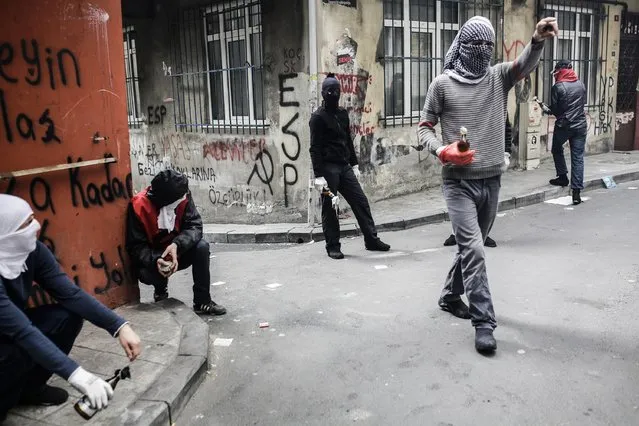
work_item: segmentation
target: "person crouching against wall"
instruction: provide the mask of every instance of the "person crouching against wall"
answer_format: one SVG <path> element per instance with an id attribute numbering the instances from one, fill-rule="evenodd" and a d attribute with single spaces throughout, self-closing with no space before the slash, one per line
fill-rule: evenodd
<path id="1" fill-rule="evenodd" d="M 60 405 L 67 401 L 69 395 L 65 390 L 47 385 L 49 378 L 55 374 L 66 380 L 77 390 L 88 397 L 92 408 L 99 409 L 106 407 L 113 394 L 111 386 L 105 381 L 84 369 L 68 356 L 81 329 L 84 319 L 107 331 L 118 340 L 130 361 L 134 361 L 141 353 L 140 339 L 126 321 L 73 283 L 60 268 L 52 252 L 37 237 L 40 226 L 27 202 L 15 196 L 0 194 L 0 424 L 5 419 L 9 410 L 16 405 Z M 30 309 L 25 308 L 34 281 L 50 294 L 58 303 Z"/>
<path id="2" fill-rule="evenodd" d="M 126 248 L 131 258 L 140 281 L 154 287 L 154 300 L 158 302 L 168 298 L 168 280 L 177 271 L 192 266 L 193 283 L 193 309 L 197 314 L 225 315 L 226 309 L 212 301 L 210 293 L 210 246 L 203 238 L 203 229 L 202 220 L 190 194 L 188 186 L 188 178 L 175 170 L 164 170 L 154 177 L 149 187 L 134 196 L 128 207 L 126 231 Z"/>

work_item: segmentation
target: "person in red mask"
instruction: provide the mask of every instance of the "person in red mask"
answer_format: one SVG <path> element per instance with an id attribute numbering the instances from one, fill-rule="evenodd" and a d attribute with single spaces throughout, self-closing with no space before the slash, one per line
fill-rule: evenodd
<path id="1" fill-rule="evenodd" d="M 552 73 L 556 81 L 551 90 L 551 101 L 550 110 L 556 118 L 552 144 L 552 151 L 557 177 L 549 181 L 551 185 L 566 187 L 571 184 L 573 204 L 576 205 L 581 203 L 580 193 L 583 188 L 584 166 L 583 158 L 587 134 L 587 124 L 585 109 L 587 94 L 585 86 L 578 78 L 569 61 L 560 59 L 556 64 Z M 571 160 L 571 178 L 569 182 L 567 175 L 568 172 L 564 155 L 563 145 L 568 140 L 570 144 Z"/>
<path id="2" fill-rule="evenodd" d="M 126 247 L 139 279 L 143 283 L 154 286 L 154 300 L 158 302 L 168 298 L 168 278 L 179 270 L 192 266 L 193 283 L 193 309 L 197 314 L 224 315 L 227 309 L 211 300 L 210 291 L 210 246 L 203 238 L 203 226 L 201 217 L 191 196 L 188 186 L 188 178 L 183 174 L 171 169 L 159 172 L 153 179 L 151 185 L 133 197 L 128 207 L 126 231 Z"/>

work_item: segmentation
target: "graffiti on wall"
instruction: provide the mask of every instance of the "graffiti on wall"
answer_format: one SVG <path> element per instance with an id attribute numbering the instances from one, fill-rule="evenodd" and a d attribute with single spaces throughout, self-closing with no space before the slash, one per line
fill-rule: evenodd
<path id="1" fill-rule="evenodd" d="M 55 49 L 51 47 L 41 48 L 38 41 L 34 39 L 29 40 L 21 39 L 20 47 L 8 42 L 0 43 L 0 81 L 12 87 L 25 83 L 34 87 L 48 86 L 52 91 L 71 85 L 81 87 L 81 79 L 78 61 L 75 53 L 67 48 Z M 2 134 L 7 142 L 12 143 L 19 139 L 26 141 L 40 141 L 46 144 L 52 142 L 61 143 L 62 141 L 56 130 L 56 125 L 49 108 L 43 108 L 41 113 L 31 116 L 24 112 L 14 110 L 7 100 L 4 88 L 0 88 L 0 117 Z M 17 66 L 26 67 L 26 73 L 22 74 L 13 71 Z"/>
<path id="2" fill-rule="evenodd" d="M 595 123 L 594 135 L 606 134 L 613 131 L 613 120 L 615 120 L 615 109 L 614 105 L 616 97 L 615 90 L 615 82 L 613 77 L 603 74 L 600 77 L 600 82 L 599 86 L 601 91 L 601 95 L 598 110 L 598 119 Z M 605 73 L 605 69 L 601 71 Z"/>
<path id="3" fill-rule="evenodd" d="M 96 294 L 104 294 L 114 287 L 122 285 L 129 278 L 125 252 L 119 247 L 94 252 L 83 258 L 83 254 L 72 256 L 76 260 L 71 264 L 66 264 L 60 257 L 61 244 L 58 237 L 68 231 L 68 213 L 59 218 L 59 213 L 70 208 L 76 211 L 98 208 L 130 199 L 132 195 L 131 174 L 124 177 L 114 175 L 112 163 L 105 163 L 100 171 L 88 173 L 85 169 L 73 167 L 64 172 L 5 179 L 0 179 L 0 192 L 22 197 L 31 204 L 41 224 L 39 240 L 46 245 L 77 286 L 83 283 L 81 266 L 108 271 L 104 282 L 93 286 Z M 59 120 L 48 106 L 40 108 L 36 106 L 38 113 L 32 115 L 16 108 L 10 101 L 9 90 L 16 94 L 21 86 L 30 90 L 60 91 L 66 88 L 82 88 L 82 75 L 77 53 L 70 49 L 41 45 L 40 40 L 23 38 L 17 43 L 4 42 L 0 44 L 0 143 L 5 142 L 14 147 L 20 148 L 19 141 L 61 145 L 65 150 L 65 138 L 57 124 Z M 35 283 L 28 303 L 32 307 L 55 302 Z M 83 158 L 70 155 L 66 158 L 68 163 L 79 162 Z M 103 157 L 111 159 L 112 153 L 106 152 Z"/>
<path id="4" fill-rule="evenodd" d="M 59 259 L 59 246 L 56 242 L 57 216 L 56 205 L 53 199 L 60 199 L 56 195 L 56 190 L 62 190 L 63 186 L 53 186 L 46 175 L 32 177 L 12 178 L 0 182 L 2 192 L 11 195 L 20 195 L 28 201 L 37 213 L 41 221 L 41 231 L 38 239 L 48 247 L 61 265 L 70 275 L 76 285 L 81 286 L 81 277 L 77 274 L 78 264 L 67 265 Z M 94 173 L 91 179 L 87 179 L 82 173 L 82 169 L 77 167 L 68 169 L 67 179 L 70 196 L 67 203 L 77 209 L 99 208 L 107 204 L 118 202 L 120 199 L 128 201 L 133 195 L 131 173 L 123 179 L 112 176 L 111 163 L 106 163 L 103 167 L 102 179 L 94 180 Z M 122 285 L 125 279 L 130 279 L 125 255 L 121 247 L 117 247 L 117 258 L 109 259 L 110 254 L 101 251 L 97 254 L 90 254 L 86 259 L 93 269 L 103 269 L 107 275 L 104 282 L 95 286 L 95 294 L 104 294 L 114 287 Z M 32 294 L 31 307 L 51 303 L 51 298 L 39 286 L 35 285 Z M 82 157 L 74 159 L 68 156 L 68 163 L 82 161 Z M 111 154 L 107 153 L 104 158 L 112 158 Z M 24 187 L 23 191 L 18 192 L 18 187 Z M 68 219 L 60 218 L 61 222 Z"/>
<path id="5" fill-rule="evenodd" d="M 296 163 L 300 156 L 301 150 L 301 144 L 297 129 L 300 124 L 299 121 L 300 114 L 299 110 L 300 104 L 296 96 L 294 86 L 287 85 L 288 80 L 297 79 L 298 73 L 279 74 L 279 94 L 280 120 L 283 124 L 281 130 L 284 136 L 281 144 L 281 148 L 286 160 L 282 166 L 282 170 L 284 186 L 284 199 L 285 207 L 289 207 L 289 188 L 298 183 L 299 175 Z M 286 111 L 291 117 L 287 120 L 282 118 Z"/>

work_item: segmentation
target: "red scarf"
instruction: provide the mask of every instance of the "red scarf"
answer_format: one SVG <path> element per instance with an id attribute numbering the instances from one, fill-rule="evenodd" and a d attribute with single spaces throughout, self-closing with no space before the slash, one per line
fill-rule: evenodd
<path id="1" fill-rule="evenodd" d="M 576 74 L 573 69 L 559 69 L 555 74 L 555 78 L 557 83 L 564 82 L 574 82 L 578 80 L 578 78 Z"/>

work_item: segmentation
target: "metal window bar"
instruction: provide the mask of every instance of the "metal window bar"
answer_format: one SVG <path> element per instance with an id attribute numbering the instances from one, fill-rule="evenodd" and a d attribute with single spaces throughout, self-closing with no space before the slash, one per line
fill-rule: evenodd
<path id="1" fill-rule="evenodd" d="M 560 30 L 559 36 L 546 46 L 541 60 L 537 77 L 537 86 L 542 83 L 542 96 L 545 102 L 550 103 L 550 94 L 554 79 L 551 73 L 557 61 L 563 59 L 570 60 L 576 73 L 587 89 L 587 109 L 599 108 L 605 103 L 607 82 L 604 76 L 605 72 L 609 31 L 607 20 L 610 7 L 595 1 L 554 0 L 539 3 L 538 10 L 542 11 L 541 16 L 553 16 L 557 17 Z"/>
<path id="2" fill-rule="evenodd" d="M 481 15 L 491 20 L 496 31 L 495 62 L 501 60 L 503 53 L 503 0 L 384 0 L 383 4 L 384 44 L 383 57 L 379 58 L 384 66 L 384 114 L 382 121 L 387 127 L 417 124 L 425 99 L 427 90 L 431 82 L 442 70 L 444 58 L 449 47 L 462 24 L 472 16 Z"/>
<path id="3" fill-rule="evenodd" d="M 211 3 L 207 5 L 182 9 L 178 8 L 169 18 L 169 27 L 173 38 L 172 59 L 174 69 L 171 75 L 174 98 L 176 106 L 174 110 L 176 131 L 191 132 L 250 134 L 263 134 L 269 124 L 265 118 L 264 77 L 262 56 L 263 48 L 261 9 L 261 2 L 256 0 L 237 0 L 224 3 Z"/>
<path id="4" fill-rule="evenodd" d="M 138 69 L 137 61 L 136 40 L 136 34 L 133 26 L 126 26 L 123 30 L 125 73 L 127 108 L 128 124 L 129 128 L 140 128 L 144 120 L 141 114 L 140 97 Z"/>

